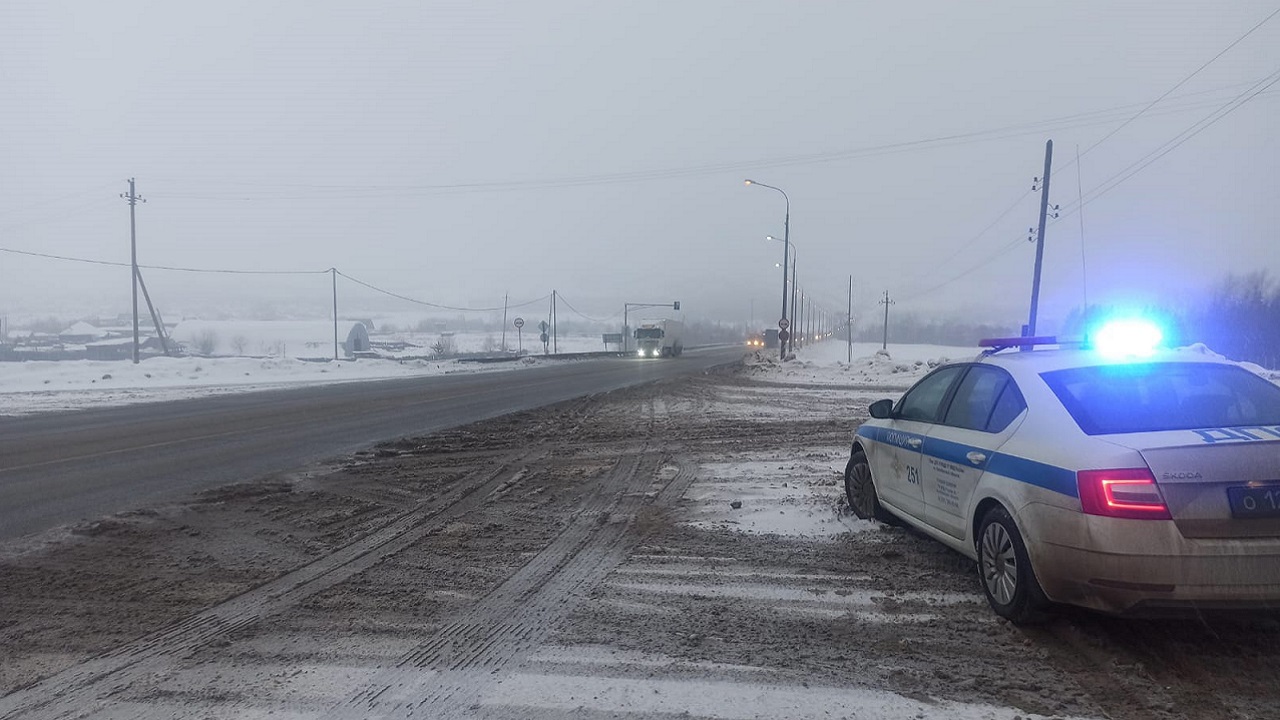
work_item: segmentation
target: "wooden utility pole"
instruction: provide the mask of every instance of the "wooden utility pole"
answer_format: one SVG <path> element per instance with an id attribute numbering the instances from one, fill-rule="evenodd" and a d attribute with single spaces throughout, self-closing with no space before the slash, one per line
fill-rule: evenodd
<path id="1" fill-rule="evenodd" d="M 1051 139 L 1046 142 L 1044 169 L 1041 185 L 1041 199 L 1034 271 L 1029 318 L 1027 329 L 1027 336 L 1035 336 L 1038 307 L 1038 300 L 1041 278 L 1042 264 L 1048 205 L 1048 201 L 1053 144 Z"/>
<path id="2" fill-rule="evenodd" d="M 887 350 L 887 327 L 888 323 L 889 307 L 892 304 L 896 304 L 889 297 L 887 289 L 884 294 L 884 298 L 879 302 L 885 306 L 884 317 L 883 335 L 882 346 L 882 350 Z"/>

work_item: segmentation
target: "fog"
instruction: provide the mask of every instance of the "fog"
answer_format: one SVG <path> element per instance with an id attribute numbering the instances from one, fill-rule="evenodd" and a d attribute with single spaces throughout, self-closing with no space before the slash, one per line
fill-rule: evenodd
<path id="1" fill-rule="evenodd" d="M 425 303 L 461 308 L 501 308 L 505 297 L 545 315 L 547 294 L 561 293 L 560 317 L 620 321 L 624 303 L 681 302 L 686 317 L 766 326 L 780 315 L 782 244 L 786 203 L 781 193 L 742 183 L 748 177 L 787 192 L 799 287 L 833 316 L 843 315 L 851 275 L 854 315 L 863 323 L 878 322 L 886 291 L 896 312 L 1025 323 L 1035 251 L 1027 230 L 1036 224 L 1046 139 L 1055 143 L 1050 202 L 1062 208 L 1046 232 L 1041 314 L 1047 327 L 1080 304 L 1184 302 L 1228 272 L 1280 271 L 1273 173 L 1280 159 L 1276 125 L 1280 29 L 1273 2 L 695 2 L 247 2 L 193 3 L 9 0 L 0 11 L 0 84 L 5 100 L 0 207 L 0 315 L 21 318 L 127 313 L 130 309 L 128 177 L 137 178 L 137 256 L 152 297 L 167 319 L 235 314 L 327 317 L 332 307 L 330 267 L 377 288 Z M 339 276 L 341 314 L 433 314 L 433 307 L 382 294 Z M 313 272 L 308 275 L 193 273 L 162 268 Z"/>

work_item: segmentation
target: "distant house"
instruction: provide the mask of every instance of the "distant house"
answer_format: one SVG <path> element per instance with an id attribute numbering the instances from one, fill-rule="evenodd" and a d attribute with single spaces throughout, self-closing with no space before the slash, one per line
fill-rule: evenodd
<path id="1" fill-rule="evenodd" d="M 178 323 L 171 335 L 188 354 L 205 355 L 271 356 L 305 359 L 332 359 L 334 355 L 335 326 L 331 321 L 218 321 L 189 320 Z M 353 321 L 339 321 L 337 328 L 338 356 L 348 358 L 370 350 L 368 330 L 364 323 Z"/>
<path id="2" fill-rule="evenodd" d="M 59 341 L 65 344 L 85 344 L 108 337 L 108 332 L 84 321 L 80 321 L 65 329 L 58 334 Z"/>
<path id="3" fill-rule="evenodd" d="M 133 350 L 133 337 L 122 337 L 85 344 L 85 357 L 89 360 L 116 360 L 131 359 Z M 149 357 L 164 354 L 164 348 L 159 338 L 153 336 L 139 338 L 139 354 Z"/>

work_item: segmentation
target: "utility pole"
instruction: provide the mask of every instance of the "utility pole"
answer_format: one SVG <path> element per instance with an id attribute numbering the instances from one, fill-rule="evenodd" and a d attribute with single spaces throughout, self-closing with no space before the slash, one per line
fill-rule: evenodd
<path id="1" fill-rule="evenodd" d="M 334 344 L 334 358 L 335 362 L 339 360 L 338 344 L 338 316 L 336 286 L 336 268 L 331 267 L 332 290 L 333 312 Z"/>
<path id="2" fill-rule="evenodd" d="M 505 353 L 507 348 L 505 343 L 506 329 L 508 313 L 508 309 L 509 293 L 504 293 L 504 304 L 502 325 L 501 346 L 502 352 Z"/>
<path id="3" fill-rule="evenodd" d="M 847 362 L 851 364 L 852 360 L 852 295 L 852 275 L 849 276 L 848 298 L 848 302 L 846 320 L 846 327 L 848 342 L 848 357 Z"/>
<path id="4" fill-rule="evenodd" d="M 553 347 L 552 345 L 553 354 L 558 354 L 558 295 L 557 291 L 553 290 L 552 297 L 552 335 Z"/>
<path id="5" fill-rule="evenodd" d="M 144 280 L 139 270 L 136 276 L 137 282 L 142 291 L 144 299 L 148 307 L 158 338 L 161 342 L 164 353 L 167 357 L 171 356 L 169 345 L 169 339 L 164 332 L 163 323 L 157 310 L 152 302 Z"/>
<path id="6" fill-rule="evenodd" d="M 1034 271 L 1027 336 L 1035 336 L 1038 307 L 1038 299 L 1040 286 L 1045 233 L 1048 208 L 1048 201 L 1053 144 L 1051 139 L 1046 142 L 1044 169 L 1041 190 L 1041 199 Z"/>
<path id="7" fill-rule="evenodd" d="M 133 332 L 133 364 L 140 363 L 139 348 L 138 285 L 138 269 L 136 247 L 136 219 L 135 210 L 137 202 L 146 202 L 146 200 L 137 195 L 135 191 L 135 178 L 128 179 L 129 189 L 128 193 L 119 195 L 128 201 L 130 208 L 131 249 L 131 274 L 132 296 Z"/>
<path id="8" fill-rule="evenodd" d="M 884 324 L 882 346 L 882 350 L 887 350 L 887 330 L 889 310 L 889 306 L 896 303 L 890 299 L 887 289 L 884 294 L 884 299 L 879 302 L 885 306 L 884 319 Z"/>

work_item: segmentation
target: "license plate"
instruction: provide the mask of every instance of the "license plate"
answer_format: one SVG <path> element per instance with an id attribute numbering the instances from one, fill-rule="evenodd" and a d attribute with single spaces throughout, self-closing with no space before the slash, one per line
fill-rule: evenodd
<path id="1" fill-rule="evenodd" d="M 1228 498 L 1233 517 L 1240 518 L 1259 518 L 1280 517 L 1280 485 L 1260 487 L 1232 487 L 1227 489 Z"/>

